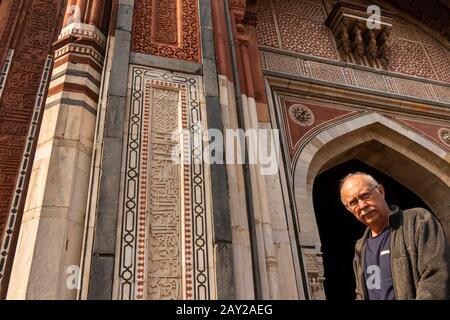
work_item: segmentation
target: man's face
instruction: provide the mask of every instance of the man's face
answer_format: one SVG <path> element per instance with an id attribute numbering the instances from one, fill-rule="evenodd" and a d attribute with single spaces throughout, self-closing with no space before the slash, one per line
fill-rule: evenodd
<path id="1" fill-rule="evenodd" d="M 366 176 L 355 176 L 347 179 L 341 189 L 341 197 L 347 209 L 361 222 L 370 228 L 376 227 L 384 224 L 389 214 L 389 210 L 384 197 L 384 188 L 380 185 L 374 186 Z"/>

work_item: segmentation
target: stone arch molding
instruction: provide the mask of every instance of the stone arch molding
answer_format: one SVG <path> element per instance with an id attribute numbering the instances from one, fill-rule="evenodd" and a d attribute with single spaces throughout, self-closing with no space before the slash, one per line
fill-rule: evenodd
<path id="1" fill-rule="evenodd" d="M 301 247 L 306 248 L 315 248 L 314 252 L 320 257 L 320 239 L 313 204 L 312 190 L 315 177 L 322 172 L 338 164 L 354 158 L 361 160 L 389 175 L 417 194 L 432 210 L 443 226 L 449 241 L 450 241 L 450 185 L 450 153 L 417 133 L 378 113 L 370 112 L 337 124 L 321 131 L 308 141 L 298 153 L 293 177 L 296 209 L 299 225 Z M 371 147 L 378 151 L 373 152 Z"/>

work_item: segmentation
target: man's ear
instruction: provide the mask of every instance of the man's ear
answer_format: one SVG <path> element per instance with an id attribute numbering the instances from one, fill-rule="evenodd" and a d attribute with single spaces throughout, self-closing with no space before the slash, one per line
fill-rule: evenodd
<path id="1" fill-rule="evenodd" d="M 377 188 L 378 190 L 383 196 L 383 198 L 385 194 L 385 190 L 383 186 L 383 185 L 380 184 Z"/>

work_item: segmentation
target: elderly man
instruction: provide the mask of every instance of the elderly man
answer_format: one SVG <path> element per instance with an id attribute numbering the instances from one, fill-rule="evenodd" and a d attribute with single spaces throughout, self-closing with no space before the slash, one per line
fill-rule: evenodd
<path id="1" fill-rule="evenodd" d="M 358 240 L 355 246 L 355 254 L 353 263 L 356 280 L 356 299 L 374 300 L 405 299 L 450 299 L 450 249 L 440 224 L 429 211 L 422 208 L 416 208 L 403 211 L 395 206 L 388 206 L 385 200 L 385 190 L 373 177 L 365 173 L 359 172 L 347 175 L 341 182 L 340 189 L 342 203 L 357 219 L 368 227 L 362 238 Z"/>

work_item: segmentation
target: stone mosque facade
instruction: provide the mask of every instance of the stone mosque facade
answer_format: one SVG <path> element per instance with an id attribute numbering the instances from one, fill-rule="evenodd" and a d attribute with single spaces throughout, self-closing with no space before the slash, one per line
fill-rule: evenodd
<path id="1" fill-rule="evenodd" d="M 340 242 L 350 231 L 343 226 L 337 239 L 325 231 L 335 229 L 329 219 L 338 211 L 324 200 L 327 194 L 337 198 L 336 179 L 320 185 L 318 180 L 334 170 L 344 177 L 343 164 L 359 161 L 409 191 L 435 214 L 450 239 L 450 6 L 447 1 L 303 0 L 0 0 L 0 291 L 2 299 L 109 299 L 118 300 L 201 299 L 336 299 L 330 279 L 337 276 L 339 259 L 328 263 L 335 252 L 325 248 L 325 243 Z M 272 174 L 262 175 L 263 163 L 210 163 L 204 158 L 208 145 L 208 128 L 216 131 L 265 129 L 270 146 L 277 146 L 277 170 Z M 382 9 L 378 28 L 369 28 L 372 4 Z M 239 145 L 227 138 L 224 145 L 239 149 L 248 157 L 249 142 Z M 192 161 L 178 163 L 172 159 L 175 146 Z M 215 155 L 225 158 L 225 150 Z"/>

